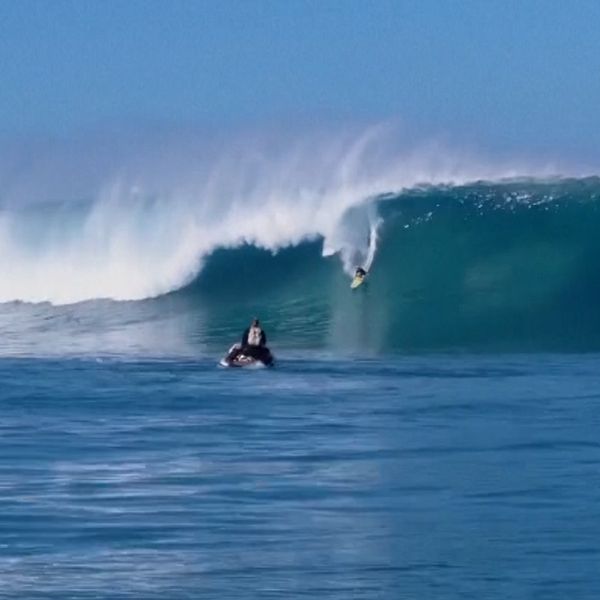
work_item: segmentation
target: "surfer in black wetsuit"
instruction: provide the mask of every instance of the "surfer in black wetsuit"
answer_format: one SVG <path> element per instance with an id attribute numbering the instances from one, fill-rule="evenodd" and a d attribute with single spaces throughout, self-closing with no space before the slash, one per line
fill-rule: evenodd
<path id="1" fill-rule="evenodd" d="M 273 360 L 270 351 L 266 346 L 267 340 L 266 334 L 260 325 L 258 318 L 254 318 L 249 328 L 246 329 L 242 337 L 242 344 L 240 352 L 245 355 L 261 361 L 265 364 L 270 365 Z"/>
<path id="2" fill-rule="evenodd" d="M 246 349 L 249 347 L 255 348 L 256 347 L 262 347 L 266 346 L 267 339 L 265 333 L 260 326 L 260 321 L 256 318 L 254 318 L 250 326 L 244 332 L 242 338 L 242 350 Z"/>
<path id="3" fill-rule="evenodd" d="M 355 273 L 355 277 L 359 277 L 364 278 L 366 275 L 367 274 L 365 270 L 361 267 L 357 267 Z"/>
<path id="4" fill-rule="evenodd" d="M 261 361 L 267 365 L 272 364 L 273 358 L 270 351 L 266 346 L 267 338 L 265 333 L 260 326 L 259 320 L 255 318 L 249 327 L 244 331 L 241 344 L 236 344 L 229 355 L 227 360 L 234 361 L 240 354 Z"/>

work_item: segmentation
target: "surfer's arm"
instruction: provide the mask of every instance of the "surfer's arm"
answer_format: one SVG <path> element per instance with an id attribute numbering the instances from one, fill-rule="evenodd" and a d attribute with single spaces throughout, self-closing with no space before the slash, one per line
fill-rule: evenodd
<path id="1" fill-rule="evenodd" d="M 265 332 L 263 331 L 261 331 L 261 344 L 262 346 L 266 346 L 267 342 L 267 338 Z"/>
<path id="2" fill-rule="evenodd" d="M 249 328 L 247 328 L 244 332 L 242 338 L 242 346 L 246 346 L 248 342 Z"/>

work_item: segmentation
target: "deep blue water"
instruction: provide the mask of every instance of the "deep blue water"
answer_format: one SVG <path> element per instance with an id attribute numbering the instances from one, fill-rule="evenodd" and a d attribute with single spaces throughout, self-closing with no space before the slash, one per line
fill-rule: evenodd
<path id="1" fill-rule="evenodd" d="M 250 372 L 220 370 L 213 360 L 69 359 L 4 358 L 0 362 L 0 598 L 276 598 L 485 599 L 594 600 L 600 597 L 600 357 L 595 355 L 497 355 L 451 355 L 395 356 L 361 360 L 285 355 L 276 369 Z"/>

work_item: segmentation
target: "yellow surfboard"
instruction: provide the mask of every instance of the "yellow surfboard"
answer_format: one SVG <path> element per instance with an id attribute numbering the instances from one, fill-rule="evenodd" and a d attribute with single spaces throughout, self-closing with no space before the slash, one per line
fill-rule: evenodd
<path id="1" fill-rule="evenodd" d="M 366 279 L 366 275 L 356 275 L 353 279 L 350 285 L 351 289 L 355 289 L 359 287 L 365 280 Z"/>

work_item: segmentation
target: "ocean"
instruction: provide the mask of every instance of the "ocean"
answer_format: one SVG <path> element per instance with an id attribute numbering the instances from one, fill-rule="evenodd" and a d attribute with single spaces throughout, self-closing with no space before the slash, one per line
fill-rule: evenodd
<path id="1" fill-rule="evenodd" d="M 0 598 L 366 598 L 595 600 L 600 595 L 600 317 L 600 179 L 592 178 L 503 179 L 409 185 L 399 189 L 359 186 L 350 201 L 339 187 L 341 203 L 318 201 L 300 185 L 292 203 L 269 197 L 260 185 L 248 209 L 237 201 L 195 203 L 185 187 L 176 194 L 149 194 L 138 186 L 117 186 L 99 197 L 3 205 L 0 214 L 0 493 Z M 271 370 L 220 369 L 217 362 L 255 316 L 261 319 L 277 363 Z M 353 292 L 348 287 L 356 264 L 369 264 L 368 282 Z"/>

